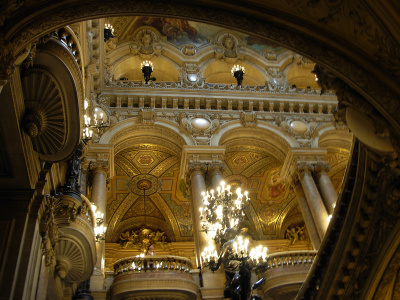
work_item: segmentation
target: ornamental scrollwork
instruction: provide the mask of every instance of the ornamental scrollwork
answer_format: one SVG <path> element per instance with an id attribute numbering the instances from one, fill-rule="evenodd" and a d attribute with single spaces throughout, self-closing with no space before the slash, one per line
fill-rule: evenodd
<path id="1" fill-rule="evenodd" d="M 39 231 L 41 235 L 42 239 L 42 251 L 44 255 L 45 259 L 45 265 L 48 267 L 52 265 L 55 257 L 55 252 L 58 241 L 59 235 L 58 227 L 55 221 L 55 211 L 56 203 L 60 200 L 53 197 L 45 197 L 44 211 L 40 220 L 39 227 Z"/>
<path id="2" fill-rule="evenodd" d="M 137 248 L 141 252 L 145 252 L 149 245 L 153 245 L 154 249 L 164 249 L 166 242 L 166 237 L 164 232 L 159 231 L 155 232 L 151 230 L 146 228 L 142 228 L 142 229 L 134 231 L 135 230 L 126 230 L 120 234 L 120 244 L 123 249 L 130 248 Z"/>
<path id="3" fill-rule="evenodd" d="M 82 206 L 77 204 L 76 202 L 70 201 L 65 201 L 65 198 L 57 203 L 54 209 L 54 213 L 56 217 L 57 218 L 61 218 L 67 220 L 67 223 L 70 223 L 76 220 L 79 215 L 81 214 Z"/>

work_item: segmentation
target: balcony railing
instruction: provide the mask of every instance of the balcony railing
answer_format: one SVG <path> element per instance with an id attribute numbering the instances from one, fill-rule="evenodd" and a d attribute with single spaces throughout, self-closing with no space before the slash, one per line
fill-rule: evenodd
<path id="1" fill-rule="evenodd" d="M 184 257 L 174 256 L 156 256 L 130 257 L 117 260 L 114 264 L 114 272 L 115 276 L 125 272 L 139 273 L 142 272 L 166 272 L 164 271 L 172 272 L 189 272 L 192 267 L 192 263 L 190 259 Z"/>
<path id="2" fill-rule="evenodd" d="M 289 266 L 300 265 L 310 265 L 313 263 L 314 259 L 318 252 L 314 250 L 302 250 L 300 251 L 292 251 L 280 252 L 269 255 L 269 257 L 267 260 L 267 272 L 269 269 L 280 268 Z"/>
<path id="3" fill-rule="evenodd" d="M 114 281 L 110 289 L 110 294 L 113 300 L 126 299 L 131 297 L 137 299 L 182 299 L 195 300 L 197 296 L 198 287 L 194 281 L 190 271 L 192 267 L 192 263 L 190 259 L 178 256 L 162 255 L 154 255 L 156 256 L 130 257 L 117 260 L 114 264 Z"/>
<path id="4" fill-rule="evenodd" d="M 302 250 L 300 251 L 291 251 L 275 253 L 270 255 L 267 261 L 267 266 L 258 272 L 259 278 L 264 277 L 265 281 L 258 292 L 265 299 L 288 299 L 286 300 L 294 299 L 304 281 L 317 254 L 317 251 L 311 250 Z"/>

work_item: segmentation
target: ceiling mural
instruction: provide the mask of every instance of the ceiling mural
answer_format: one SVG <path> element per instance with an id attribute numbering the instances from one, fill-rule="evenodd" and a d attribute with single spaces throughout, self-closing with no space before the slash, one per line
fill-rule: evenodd
<path id="1" fill-rule="evenodd" d="M 249 222 L 251 228 L 258 228 L 255 235 L 261 238 L 278 238 L 280 234 L 281 226 L 287 215 L 296 203 L 294 202 L 295 194 L 290 191 L 289 184 L 279 176 L 282 164 L 279 160 L 269 154 L 265 149 L 255 146 L 244 146 L 251 144 L 241 139 L 240 143 L 236 141 L 232 141 L 226 144 L 227 148 L 225 155 L 225 160 L 227 167 L 225 173 L 227 183 L 235 186 L 239 186 L 248 190 L 251 199 L 252 213 L 252 218 Z"/>
<path id="2" fill-rule="evenodd" d="M 167 241 L 181 240 L 177 224 L 176 218 L 169 207 L 164 198 L 159 195 L 166 193 L 173 193 L 175 190 L 171 187 L 176 186 L 179 169 L 180 158 L 169 148 L 164 146 L 151 144 L 138 144 L 119 152 L 114 158 L 115 166 L 115 175 L 112 181 L 112 197 L 109 198 L 107 209 L 108 223 L 107 239 L 114 242 L 118 241 L 122 235 L 128 230 L 136 230 L 146 226 L 155 232 L 160 231 L 166 233 Z M 173 199 L 182 207 L 182 201 L 186 203 L 186 207 L 182 210 L 187 210 L 188 200 L 179 195 Z M 191 231 L 189 235 L 186 231 L 186 236 L 192 237 Z M 174 211 L 177 210 L 174 206 Z"/>
<path id="3" fill-rule="evenodd" d="M 178 47 L 187 44 L 191 44 L 197 47 L 204 45 L 210 42 L 209 38 L 224 30 L 224 29 L 220 27 L 197 22 L 171 18 L 149 17 L 119 17 L 117 18 L 110 18 L 111 23 L 114 25 L 115 31 L 115 36 L 117 36 L 120 42 L 133 39 L 134 38 L 133 34 L 137 28 L 144 26 L 150 26 L 158 30 L 164 39 Z M 282 49 L 281 47 L 268 41 L 241 33 L 234 33 L 237 35 L 250 47 L 257 51 L 261 51 L 267 49 L 277 52 Z"/>
<path id="4" fill-rule="evenodd" d="M 111 242 L 124 242 L 120 238 L 132 234 L 138 230 L 145 227 L 150 229 L 154 232 L 165 232 L 166 242 L 177 241 L 193 241 L 192 215 L 190 201 L 186 191 L 186 186 L 178 180 L 180 162 L 180 158 L 167 147 L 149 144 L 144 147 L 143 145 L 134 145 L 118 153 L 114 158 L 116 174 L 112 181 L 112 196 L 108 201 L 107 211 L 108 221 L 107 240 Z M 248 190 L 251 198 L 251 205 L 242 221 L 248 232 L 254 239 L 277 238 L 281 235 L 281 229 L 283 222 L 287 228 L 292 221 L 301 226 L 301 216 L 295 208 L 294 194 L 290 191 L 288 183 L 279 176 L 282 164 L 261 147 L 251 146 L 240 146 L 230 143 L 226 151 L 225 161 L 227 166 L 224 176 L 226 181 L 234 189 L 238 187 Z"/>

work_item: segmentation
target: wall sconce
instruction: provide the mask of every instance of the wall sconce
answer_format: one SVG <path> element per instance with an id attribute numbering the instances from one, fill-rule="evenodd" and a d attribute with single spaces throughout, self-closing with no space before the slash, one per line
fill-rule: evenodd
<path id="1" fill-rule="evenodd" d="M 146 61 L 148 60 L 141 62 L 141 69 L 144 76 L 145 83 L 148 84 L 148 81 L 153 80 L 151 81 L 155 81 L 157 79 L 154 77 L 150 78 L 152 71 L 153 73 L 153 65 L 151 61 Z"/>
<path id="2" fill-rule="evenodd" d="M 242 86 L 242 83 L 245 71 L 244 67 L 243 67 L 239 65 L 235 65 L 232 69 L 231 72 L 233 76 L 237 79 L 237 84 L 238 86 Z"/>
<path id="3" fill-rule="evenodd" d="M 93 203 L 92 202 L 91 207 L 93 212 L 95 216 L 95 219 L 96 225 L 94 229 L 95 236 L 96 242 L 99 242 L 101 240 L 105 240 L 105 235 L 107 227 L 103 225 L 104 221 L 104 214 L 99 211 L 96 212 L 97 208 L 95 204 Z"/>
<path id="4" fill-rule="evenodd" d="M 104 41 L 107 42 L 110 38 L 114 37 L 113 35 L 114 31 L 113 26 L 110 24 L 105 24 L 104 31 Z"/>

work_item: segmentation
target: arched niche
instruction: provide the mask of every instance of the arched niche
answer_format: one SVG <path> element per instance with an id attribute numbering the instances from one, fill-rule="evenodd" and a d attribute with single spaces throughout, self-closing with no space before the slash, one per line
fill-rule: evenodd
<path id="1" fill-rule="evenodd" d="M 254 65 L 248 62 L 244 62 L 230 63 L 225 61 L 217 60 L 207 65 L 203 73 L 206 83 L 234 84 L 238 83 L 232 74 L 231 70 L 233 66 L 238 64 L 245 68 L 245 72 L 243 82 L 243 84 L 253 86 L 257 86 L 264 85 L 266 79 Z"/>
<path id="2" fill-rule="evenodd" d="M 283 163 L 290 147 L 298 147 L 298 143 L 289 137 L 284 135 L 280 130 L 271 125 L 259 123 L 257 127 L 244 127 L 238 122 L 233 122 L 222 127 L 219 133 L 215 138 L 213 142 L 219 145 L 224 145 L 233 141 L 239 141 L 243 139 L 247 139 L 259 144 L 271 154 Z"/>
<path id="3" fill-rule="evenodd" d="M 92 1 L 82 1 L 66 5 L 63 1 L 52 5 L 24 6 L 6 20 L 5 33 L 10 45 L 9 50 L 17 54 L 38 37 L 45 33 L 62 26 L 86 19 L 92 19 L 114 15 L 167 15 L 237 29 L 277 43 L 289 49 L 294 49 L 298 52 L 327 67 L 346 82 L 370 102 L 399 131 L 400 125 L 397 120 L 397 109 L 391 109 L 380 100 L 393 98 L 400 93 L 397 79 L 399 76 L 393 68 L 395 58 L 390 58 L 392 51 L 399 44 L 391 37 L 387 39 L 371 39 L 367 34 L 372 31 L 361 30 L 365 25 L 373 29 L 377 36 L 383 36 L 388 31 L 384 26 L 396 19 L 390 18 L 382 18 L 370 14 L 371 8 L 365 3 L 361 3 L 359 9 L 367 16 L 365 19 L 367 23 L 345 22 L 346 17 L 335 19 L 335 22 L 320 22 L 330 16 L 324 2 L 313 2 L 311 6 L 304 3 L 291 7 L 278 3 L 264 3 L 260 6 L 248 7 L 245 3 L 235 6 L 219 3 L 192 3 L 180 2 L 168 3 L 153 1 L 150 5 L 146 3 L 139 4 L 122 1 L 104 1 L 100 4 Z M 380 47 L 375 41 L 386 43 Z M 6 64 L 3 68 L 7 69 L 11 67 Z M 45 18 L 51 14 L 53 18 Z M 346 11 L 346 16 L 352 16 Z M 310 26 L 316 29 L 310 31 Z M 353 30 L 355 25 L 359 30 Z M 310 11 L 306 14 L 300 12 Z"/>
<path id="4" fill-rule="evenodd" d="M 115 79 L 118 80 L 123 77 L 136 81 L 143 80 L 143 74 L 141 70 L 141 63 L 144 61 L 138 56 L 133 57 L 126 57 L 126 59 L 118 61 L 114 68 L 113 73 Z M 175 65 L 171 62 L 165 59 L 158 57 L 152 57 L 151 61 L 154 67 L 153 71 L 152 76 L 156 77 L 156 82 L 174 82 L 179 81 L 179 73 Z"/>

